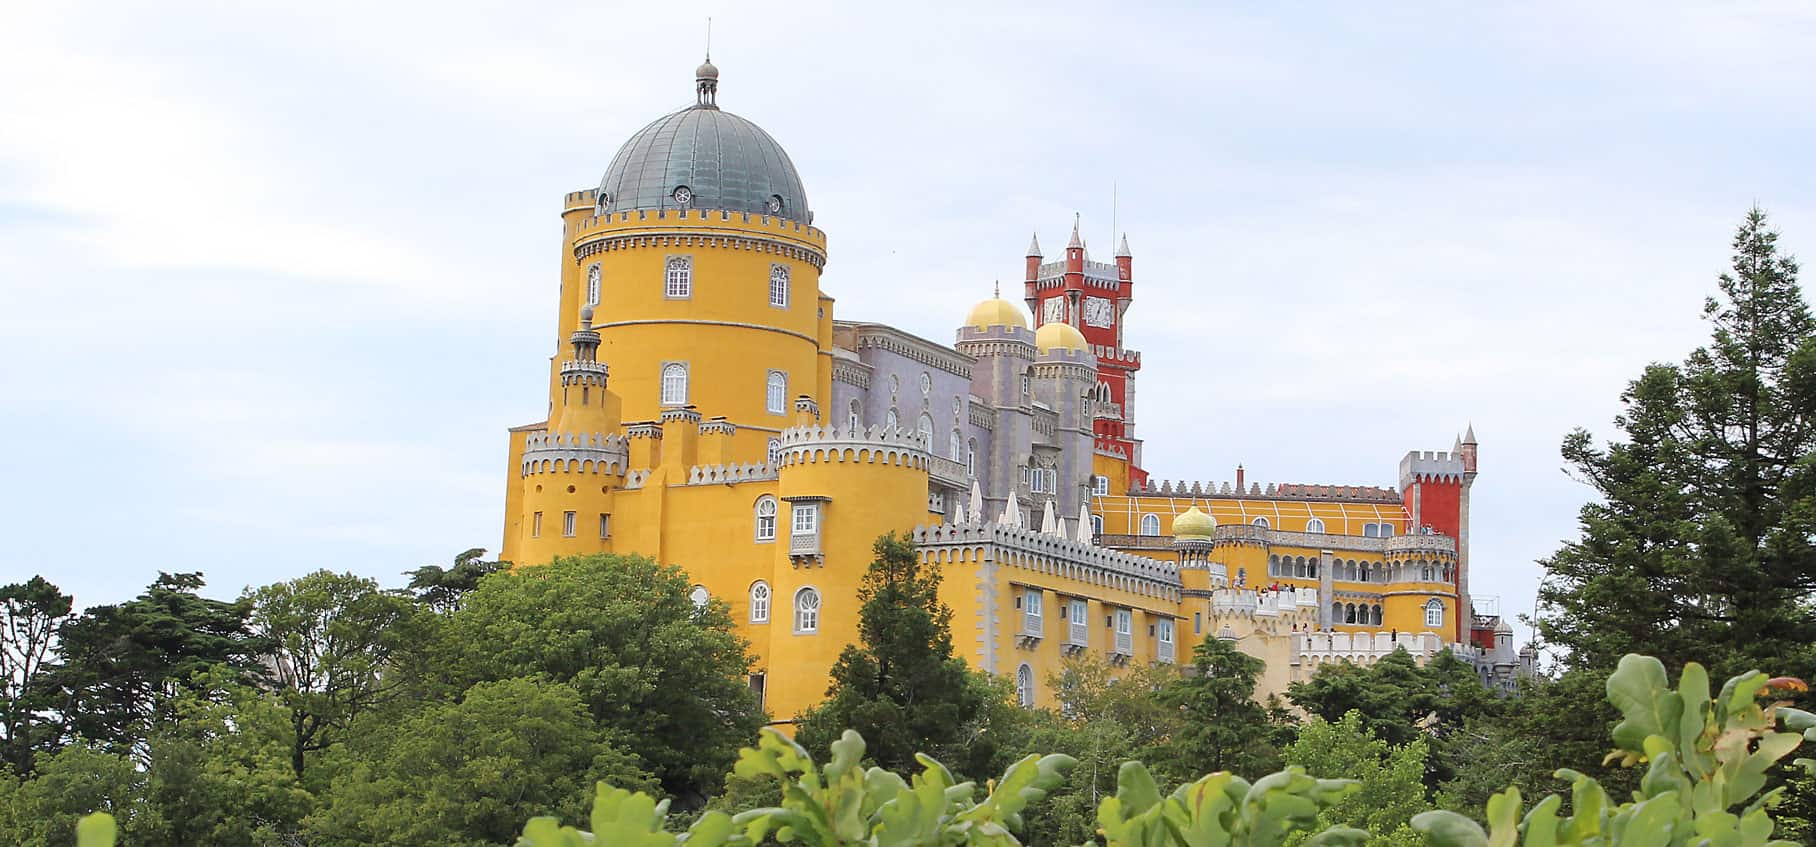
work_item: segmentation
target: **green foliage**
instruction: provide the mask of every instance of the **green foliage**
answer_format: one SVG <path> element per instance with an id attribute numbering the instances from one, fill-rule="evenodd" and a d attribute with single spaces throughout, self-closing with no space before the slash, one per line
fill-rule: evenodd
<path id="1" fill-rule="evenodd" d="M 1290 684 L 1287 697 L 1302 709 L 1329 722 L 1337 722 L 1350 712 L 1358 712 L 1367 731 L 1394 745 L 1405 745 L 1426 734 L 1428 729 L 1460 726 L 1465 716 L 1493 717 L 1500 712 L 1504 704 L 1483 685 L 1472 667 L 1444 650 L 1422 667 L 1401 647 L 1370 666 L 1334 662 L 1323 666 L 1311 679 Z"/>
<path id="2" fill-rule="evenodd" d="M 1178 710 L 1181 722 L 1174 730 L 1164 753 L 1176 772 L 1197 774 L 1209 771 L 1242 770 L 1253 772 L 1267 770 L 1278 764 L 1277 753 L 1265 742 L 1269 732 L 1269 718 L 1265 709 L 1253 699 L 1256 682 L 1265 667 L 1263 661 L 1238 650 L 1234 643 L 1208 635 L 1195 650 L 1190 672 L 1171 680 L 1159 693 L 1159 704 Z"/>
<path id="3" fill-rule="evenodd" d="M 1574 770 L 1560 769 L 1556 776 L 1572 783 L 1571 816 L 1559 817 L 1564 799 L 1552 794 L 1522 813 L 1522 794 L 1516 787 L 1490 798 L 1486 808 L 1487 829 L 1453 811 L 1429 811 L 1414 818 L 1413 825 L 1438 847 L 1499 847 L 1551 845 L 1709 845 L 1713 847 L 1795 847 L 1794 842 L 1769 840 L 1775 825 L 1768 812 L 1783 795 L 1784 787 L 1764 791 L 1767 772 L 1807 740 L 1816 741 L 1816 716 L 1775 703 L 1762 705 L 1759 698 L 1769 694 L 1767 677 L 1755 670 L 1732 678 L 1711 698 L 1708 673 L 1696 663 L 1687 664 L 1675 690 L 1669 687 L 1663 664 L 1650 656 L 1627 655 L 1606 682 L 1607 697 L 1623 715 L 1613 734 L 1617 749 L 1607 758 L 1628 765 L 1647 765 L 1632 800 L 1617 805 L 1597 780 Z M 1816 774 L 1816 761 L 1800 759 L 1797 763 Z"/>
<path id="4" fill-rule="evenodd" d="M 455 556 L 451 566 L 445 569 L 436 565 L 425 565 L 406 573 L 411 577 L 408 587 L 418 601 L 439 614 L 447 614 L 458 610 L 466 593 L 475 589 L 482 578 L 505 567 L 508 563 L 483 560 L 485 548 L 471 548 Z"/>
<path id="5" fill-rule="evenodd" d="M 876 540 L 874 555 L 859 591 L 859 642 L 844 649 L 832 669 L 827 699 L 797 720 L 799 739 L 808 749 L 827 750 L 843 729 L 854 729 L 867 738 L 872 759 L 887 770 L 911 767 L 921 750 L 947 756 L 958 753 L 970 739 L 955 736 L 955 728 L 965 727 L 986 704 L 963 660 L 954 655 L 950 627 L 951 612 L 938 600 L 939 570 L 922 565 L 908 537 L 886 535 Z"/>
<path id="6" fill-rule="evenodd" d="M 1356 789 L 1354 781 L 1312 778 L 1294 766 L 1251 783 L 1229 772 L 1214 772 L 1163 797 L 1148 770 L 1139 762 L 1127 762 L 1120 769 L 1117 795 L 1105 799 L 1098 809 L 1098 821 L 1110 847 L 1276 847 L 1317 826 L 1319 813 Z M 1304 844 L 1359 847 L 1368 839 L 1365 831 L 1333 826 L 1314 835 Z"/>
<path id="7" fill-rule="evenodd" d="M 48 682 L 56 687 L 56 710 L 64 716 L 63 733 L 110 749 L 143 753 L 150 729 L 174 694 L 196 676 L 221 667 L 248 674 L 256 668 L 254 656 L 260 646 L 245 626 L 252 607 L 248 599 L 230 603 L 204 598 L 197 593 L 204 584 L 201 573 L 160 573 L 158 579 L 136 598 L 121 604 L 91 607 L 62 626 L 60 647 L 61 659 Z"/>
<path id="8" fill-rule="evenodd" d="M 248 592 L 246 599 L 253 605 L 248 627 L 261 641 L 269 681 L 291 714 L 291 765 L 296 776 L 303 777 L 308 754 L 324 750 L 337 741 L 359 714 L 397 693 L 401 680 L 388 672 L 393 655 L 410 642 L 409 618 L 414 610 L 408 600 L 380 590 L 375 580 L 320 570 L 293 580 L 276 583 Z"/>
<path id="9" fill-rule="evenodd" d="M 307 821 L 308 843 L 322 845 L 441 845 L 479 847 L 509 843 L 526 819 L 539 815 L 578 816 L 586 787 L 601 779 L 620 785 L 645 786 L 649 782 L 630 755 L 613 745 L 596 726 L 577 693 L 568 685 L 525 678 L 475 684 L 458 703 L 434 703 L 398 718 L 374 712 L 354 724 L 350 739 L 330 756 L 326 765 L 334 772 L 324 807 Z"/>
<path id="10" fill-rule="evenodd" d="M 1412 817 L 1427 808 L 1424 780 L 1429 749 L 1426 739 L 1418 739 L 1406 745 L 1395 747 L 1370 735 L 1364 728 L 1361 713 L 1352 711 L 1334 724 L 1315 717 L 1300 728 L 1297 740 L 1285 750 L 1285 761 L 1310 773 L 1355 780 L 1358 788 L 1319 813 L 1320 826 L 1350 826 L 1379 834 L 1368 841 L 1370 847 L 1393 845 L 1416 845 L 1420 842 L 1409 826 Z"/>
<path id="11" fill-rule="evenodd" d="M 862 768 L 867 746 L 857 733 L 849 731 L 831 745 L 831 758 L 822 769 L 816 765 L 804 747 L 767 728 L 756 747 L 742 750 L 735 771 L 740 778 L 772 780 L 780 786 L 781 804 L 732 815 L 710 811 L 694 823 L 685 838 L 663 831 L 668 803 L 601 784 L 597 789 L 589 836 L 548 817 L 530 822 L 519 847 L 576 847 L 588 844 L 626 845 L 630 847 L 672 847 L 685 841 L 688 847 L 755 845 L 769 838 L 806 847 L 869 845 L 873 847 L 1007 847 L 1021 843 L 1014 836 L 1024 810 L 1061 782 L 1073 761 L 1063 755 L 1027 756 L 1009 767 L 980 800 L 974 783 L 962 781 L 931 756 L 919 756 L 920 771 L 910 781 L 879 767 Z"/>
<path id="12" fill-rule="evenodd" d="M 54 701 L 46 682 L 48 666 L 58 627 L 71 615 L 73 599 L 41 576 L 35 576 L 25 582 L 0 586 L 0 762 L 22 778 L 31 775 L 35 751 L 49 743 L 54 733 L 45 714 Z"/>
<path id="13" fill-rule="evenodd" d="M 597 555 L 559 558 L 550 564 L 486 575 L 449 618 L 427 657 L 426 668 L 441 676 L 432 683 L 454 695 L 480 682 L 537 676 L 571 686 L 600 730 L 632 752 L 668 793 L 696 807 L 715 791 L 739 749 L 766 721 L 747 682 L 751 659 L 722 601 L 697 608 L 688 596 L 691 584 L 682 571 L 638 557 Z"/>
<path id="14" fill-rule="evenodd" d="M 1582 536 L 1546 560 L 1536 627 L 1546 641 L 1564 649 L 1569 666 L 1606 674 L 1624 653 L 1645 651 L 1674 668 L 1697 657 L 1724 675 L 1760 665 L 1807 676 L 1813 671 L 1807 646 L 1816 639 L 1816 515 L 1816 388 L 1816 327 L 1797 281 L 1798 264 L 1777 252 L 1778 234 L 1768 228 L 1764 213 L 1753 208 L 1733 239 L 1733 272 L 1722 276 L 1704 311 L 1713 338 L 1678 365 L 1654 364 L 1622 394 L 1621 441 L 1597 448 L 1587 431 L 1577 430 L 1564 442 L 1564 457 L 1599 496 L 1581 509 Z"/>
<path id="15" fill-rule="evenodd" d="M 0 785 L 0 843 L 49 847 L 69 847 L 76 844 L 77 822 L 83 815 L 98 810 L 111 810 L 131 822 L 144 781 L 129 758 L 77 742 L 41 759 L 36 777 L 23 783 L 7 778 Z"/>

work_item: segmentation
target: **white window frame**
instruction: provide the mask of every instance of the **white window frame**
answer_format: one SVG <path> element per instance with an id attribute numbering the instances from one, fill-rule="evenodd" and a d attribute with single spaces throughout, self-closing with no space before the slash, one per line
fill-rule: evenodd
<path id="1" fill-rule="evenodd" d="M 602 275 L 601 266 L 597 263 L 590 265 L 587 272 L 585 305 L 596 306 L 600 303 L 600 294 Z"/>
<path id="2" fill-rule="evenodd" d="M 1092 482 L 1092 494 L 1096 496 L 1107 496 L 1109 493 L 1109 480 L 1107 476 L 1101 475 L 1094 475 Z"/>
<path id="3" fill-rule="evenodd" d="M 1132 610 L 1125 608 L 1117 608 L 1113 615 L 1115 640 L 1115 652 L 1126 655 L 1132 654 L 1132 645 L 1133 621 Z"/>
<path id="4" fill-rule="evenodd" d="M 886 414 L 885 419 L 885 428 L 889 430 L 899 430 L 899 416 L 896 409 L 890 408 Z"/>
<path id="5" fill-rule="evenodd" d="M 755 520 L 754 533 L 754 540 L 760 543 L 774 542 L 776 538 L 779 507 L 776 498 L 766 495 L 758 499 L 754 507 Z"/>
<path id="6" fill-rule="evenodd" d="M 1018 667 L 1016 674 L 1016 687 L 1018 704 L 1025 708 L 1033 708 L 1035 695 L 1033 680 L 1033 671 L 1030 665 L 1023 663 Z"/>
<path id="7" fill-rule="evenodd" d="M 1068 643 L 1082 646 L 1088 643 L 1089 624 L 1088 620 L 1089 610 L 1088 601 L 1076 598 L 1069 602 L 1070 610 L 1068 617 Z"/>
<path id="8" fill-rule="evenodd" d="M 1441 600 L 1434 598 L 1424 605 L 1425 615 L 1425 626 L 1430 627 L 1442 627 L 1444 623 L 1445 606 Z"/>
<path id="9" fill-rule="evenodd" d="M 966 462 L 967 474 L 967 479 L 977 479 L 976 462 L 977 453 L 974 441 L 968 441 L 965 452 L 964 461 Z"/>
<path id="10" fill-rule="evenodd" d="M 563 537 L 576 537 L 577 533 L 577 511 L 563 511 Z"/>
<path id="11" fill-rule="evenodd" d="M 532 516 L 531 537 L 536 538 L 541 537 L 542 511 L 535 511 Z"/>
<path id="12" fill-rule="evenodd" d="M 854 433 L 863 430 L 863 424 L 862 405 L 861 400 L 854 398 L 850 404 L 848 416 L 848 422 L 850 428 Z"/>
<path id="13" fill-rule="evenodd" d="M 1103 534 L 1103 519 L 1101 515 L 1093 514 L 1090 517 L 1091 528 L 1094 536 L 1099 536 Z"/>
<path id="14" fill-rule="evenodd" d="M 799 502 L 792 504 L 791 517 L 791 535 L 796 536 L 808 536 L 817 535 L 819 531 L 818 526 L 819 506 L 817 502 Z"/>
<path id="15" fill-rule="evenodd" d="M 791 277 L 791 271 L 788 265 L 781 263 L 774 263 L 771 267 L 769 286 L 769 301 L 771 306 L 784 309 L 789 308 Z"/>
<path id="16" fill-rule="evenodd" d="M 1313 533 L 1322 534 L 1326 532 L 1326 525 L 1320 518 L 1312 518 L 1307 521 L 1306 533 Z"/>
<path id="17" fill-rule="evenodd" d="M 924 412 L 917 418 L 916 434 L 921 437 L 925 447 L 930 453 L 933 449 L 933 442 L 934 424 L 930 415 Z"/>
<path id="18" fill-rule="evenodd" d="M 782 444 L 780 438 L 770 438 L 767 443 L 766 450 L 766 461 L 770 466 L 779 468 L 782 456 Z"/>
<path id="19" fill-rule="evenodd" d="M 1170 663 L 1174 662 L 1176 657 L 1174 639 L 1175 629 L 1173 620 L 1169 618 L 1161 618 L 1157 623 L 1157 650 L 1161 660 Z"/>
<path id="20" fill-rule="evenodd" d="M 1161 531 L 1160 526 L 1160 519 L 1158 515 L 1154 513 L 1147 513 L 1140 518 L 1139 527 L 1139 534 L 1145 536 L 1159 536 Z"/>
<path id="21" fill-rule="evenodd" d="M 610 538 L 610 517 L 609 513 L 599 513 L 599 538 Z"/>
<path id="22" fill-rule="evenodd" d="M 667 362 L 662 365 L 659 380 L 659 388 L 660 406 L 681 406 L 687 403 L 689 384 L 689 367 L 687 362 Z"/>
<path id="23" fill-rule="evenodd" d="M 765 397 L 766 409 L 770 414 L 779 415 L 786 414 L 787 410 L 788 378 L 786 372 L 778 370 L 769 370 L 766 378 Z"/>
<path id="24" fill-rule="evenodd" d="M 750 605 L 748 618 L 751 623 L 769 623 L 771 591 L 767 583 L 761 579 L 752 583 L 749 592 Z"/>
<path id="25" fill-rule="evenodd" d="M 964 459 L 965 451 L 965 443 L 962 433 L 956 428 L 950 431 L 949 442 L 950 458 L 955 461 L 960 461 Z"/>
<path id="26" fill-rule="evenodd" d="M 1257 516 L 1251 523 L 1255 526 L 1265 529 L 1271 529 L 1271 523 L 1267 517 L 1263 516 Z"/>
<path id="27" fill-rule="evenodd" d="M 666 258 L 664 281 L 664 298 L 669 299 L 691 299 L 692 287 L 692 257 L 687 255 L 671 255 Z"/>
<path id="28" fill-rule="evenodd" d="M 811 634 L 817 632 L 822 602 L 819 592 L 811 586 L 804 586 L 795 592 L 793 604 L 794 614 L 794 632 L 798 634 Z"/>
<path id="29" fill-rule="evenodd" d="M 1039 588 L 1023 588 L 1023 598 L 1024 632 L 1030 634 L 1038 634 L 1042 632 L 1044 623 L 1042 603 L 1043 593 Z"/>

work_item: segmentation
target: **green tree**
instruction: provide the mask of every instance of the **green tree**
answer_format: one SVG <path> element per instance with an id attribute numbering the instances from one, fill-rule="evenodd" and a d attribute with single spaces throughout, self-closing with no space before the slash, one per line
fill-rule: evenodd
<path id="1" fill-rule="evenodd" d="M 1234 643 L 1209 634 L 1194 651 L 1192 663 L 1184 675 L 1168 684 L 1159 694 L 1161 703 L 1178 709 L 1182 721 L 1166 751 L 1168 763 L 1176 772 L 1202 773 L 1224 771 L 1255 773 L 1270 771 L 1278 762 L 1279 753 L 1267 743 L 1271 730 L 1267 710 L 1253 698 L 1256 683 L 1265 666 L 1263 661 L 1240 651 Z"/>
<path id="2" fill-rule="evenodd" d="M 1392 746 L 1368 733 L 1361 713 L 1352 710 L 1333 724 L 1315 716 L 1299 728 L 1298 738 L 1283 751 L 1286 762 L 1325 777 L 1357 780 L 1358 788 L 1318 814 L 1320 828 L 1342 825 L 1362 829 L 1374 834 L 1368 843 L 1372 847 L 1417 847 L 1424 842 L 1410 827 L 1412 817 L 1427 809 L 1424 781 L 1430 747 L 1422 738 L 1402 746 Z"/>
<path id="3" fill-rule="evenodd" d="M 321 570 L 302 577 L 252 590 L 246 596 L 252 607 L 249 624 L 265 648 L 264 657 L 269 681 L 290 714 L 290 762 L 296 777 L 303 778 L 308 754 L 324 750 L 337 741 L 360 713 L 386 701 L 402 689 L 403 675 L 392 672 L 393 657 L 412 641 L 409 600 L 380 590 L 375 580 Z"/>
<path id="4" fill-rule="evenodd" d="M 77 819 L 94 811 L 111 812 L 128 832 L 135 825 L 143 781 L 131 758 L 77 742 L 39 760 L 37 775 L 23 782 L 0 772 L 0 843 L 44 847 L 74 847 Z"/>
<path id="5" fill-rule="evenodd" d="M 60 635 L 60 663 L 50 674 L 65 737 L 79 737 L 111 749 L 135 751 L 142 755 L 151 726 L 171 699 L 196 675 L 221 667 L 250 674 L 259 645 L 245 626 L 251 603 L 214 601 L 197 594 L 204 583 L 201 573 L 160 573 L 158 579 L 136 598 L 121 604 L 92 607 L 65 622 Z"/>
<path id="6" fill-rule="evenodd" d="M 133 844 L 142 847 L 233 847 L 237 845 L 278 843 L 294 835 L 314 801 L 290 768 L 289 713 L 274 694 L 243 685 L 217 670 L 211 678 L 198 679 L 196 687 L 177 696 L 169 708 L 170 719 L 153 730 L 149 743 L 150 765 L 146 768 L 143 809 L 132 827 Z"/>
<path id="7" fill-rule="evenodd" d="M 968 743 L 968 738 L 954 738 L 954 729 L 971 723 L 985 705 L 963 660 L 954 655 L 950 627 L 951 612 L 938 598 L 939 570 L 922 565 L 909 539 L 891 534 L 880 537 L 873 547 L 875 554 L 859 590 L 859 643 L 845 647 L 832 669 L 826 699 L 798 719 L 798 740 L 811 751 L 826 751 L 844 729 L 855 730 L 865 738 L 870 755 L 880 768 L 910 770 L 916 753 L 935 754 Z"/>
<path id="8" fill-rule="evenodd" d="M 540 815 L 581 816 L 590 787 L 601 779 L 620 786 L 649 787 L 652 781 L 638 768 L 634 756 L 612 744 L 592 719 L 577 692 L 567 684 L 522 678 L 475 684 L 458 703 L 431 703 L 394 721 L 375 712 L 358 722 L 355 737 L 329 756 L 334 774 L 325 806 L 306 822 L 310 843 L 333 847 L 444 845 L 451 847 L 486 847 L 509 844 L 528 818 Z"/>
<path id="9" fill-rule="evenodd" d="M 1816 461 L 1816 327 L 1797 281 L 1798 264 L 1777 250 L 1778 235 L 1757 207 L 1749 212 L 1733 240 L 1732 272 L 1722 275 L 1704 310 L 1713 338 L 1679 364 L 1653 364 L 1622 393 L 1623 412 L 1615 419 L 1621 439 L 1598 448 L 1584 429 L 1565 439 L 1562 455 L 1598 496 L 1580 512 L 1581 535 L 1543 562 L 1547 575 L 1539 591 L 1538 634 L 1563 651 L 1566 664 L 1604 674 L 1628 651 L 1645 651 L 1675 666 L 1695 657 L 1720 673 L 1758 666 L 1809 675 L 1807 646 L 1816 634 Z"/>
<path id="10" fill-rule="evenodd" d="M 479 682 L 535 675 L 573 686 L 595 721 L 636 755 L 665 791 L 696 807 L 715 792 L 739 747 L 752 739 L 766 720 L 747 681 L 752 661 L 723 601 L 697 607 L 689 597 L 691 584 L 684 572 L 637 556 L 593 555 L 559 558 L 547 565 L 523 567 L 486 577 L 449 618 L 428 663 L 445 689 L 455 693 Z"/>
<path id="11" fill-rule="evenodd" d="M 459 609 L 463 597 L 478 586 L 480 579 L 505 567 L 508 563 L 483 560 L 485 548 L 472 548 L 456 555 L 451 566 L 445 569 L 436 565 L 425 565 L 405 573 L 412 578 L 407 588 L 414 593 L 417 600 L 440 614 L 447 614 Z"/>
<path id="12" fill-rule="evenodd" d="M 0 761 L 21 778 L 30 776 L 35 752 L 52 740 L 45 712 L 54 703 L 45 681 L 58 629 L 72 612 L 72 598 L 42 577 L 36 576 L 25 582 L 0 586 Z"/>

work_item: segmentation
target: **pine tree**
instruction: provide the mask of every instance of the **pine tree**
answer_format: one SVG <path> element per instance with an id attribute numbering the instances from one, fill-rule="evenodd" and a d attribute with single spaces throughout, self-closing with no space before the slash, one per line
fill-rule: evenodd
<path id="1" fill-rule="evenodd" d="M 1211 634 L 1194 650 L 1193 663 L 1186 673 L 1159 692 L 1160 703 L 1178 710 L 1183 721 L 1170 746 L 1171 760 L 1161 765 L 1182 781 L 1204 773 L 1222 771 L 1254 776 L 1272 771 L 1279 762 L 1279 753 L 1268 743 L 1271 727 L 1267 710 L 1254 699 L 1254 689 L 1266 663 L 1241 651 L 1232 643 Z"/>
<path id="2" fill-rule="evenodd" d="M 1733 271 L 1719 277 L 1718 292 L 1703 309 L 1713 338 L 1678 365 L 1652 364 L 1623 394 L 1624 411 L 1615 420 L 1624 438 L 1598 449 L 1587 432 L 1578 429 L 1565 440 L 1563 456 L 1600 496 L 1581 510 L 1582 536 L 1543 562 L 1548 574 L 1539 594 L 1538 632 L 1550 644 L 1564 648 L 1569 666 L 1604 673 L 1626 652 L 1648 652 L 1674 667 L 1690 660 L 1703 661 L 1717 678 L 1755 667 L 1777 673 L 1809 673 L 1816 660 L 1809 647 L 1816 636 L 1816 457 L 1816 323 L 1797 283 L 1797 262 L 1780 253 L 1763 211 L 1751 209 L 1733 241 Z"/>
<path id="3" fill-rule="evenodd" d="M 973 684 L 963 660 L 954 655 L 950 627 L 951 610 L 938 600 L 939 571 L 922 565 L 907 536 L 884 535 L 874 544 L 875 559 L 870 565 L 859 592 L 860 642 L 846 647 L 834 665 L 826 700 L 799 718 L 798 741 L 817 754 L 827 750 L 845 728 L 858 731 L 866 741 L 869 755 L 878 766 L 893 770 L 914 770 L 916 752 L 960 760 L 967 739 L 953 737 L 959 728 L 972 724 L 984 707 L 982 688 Z"/>

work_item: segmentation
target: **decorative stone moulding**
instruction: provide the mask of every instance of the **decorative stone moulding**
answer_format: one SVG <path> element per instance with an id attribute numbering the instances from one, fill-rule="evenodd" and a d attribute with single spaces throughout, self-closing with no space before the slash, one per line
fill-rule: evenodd
<path id="1" fill-rule="evenodd" d="M 918 526 L 913 532 L 914 542 L 926 560 L 935 563 L 977 562 L 1020 568 L 1178 602 L 1181 588 L 1177 569 L 1169 562 L 1135 556 L 1030 529 L 993 524 Z"/>
<path id="2" fill-rule="evenodd" d="M 521 475 L 551 472 L 603 473 L 617 476 L 625 474 L 628 451 L 624 438 L 618 435 L 553 433 L 531 433 L 527 438 L 521 466 Z"/>

